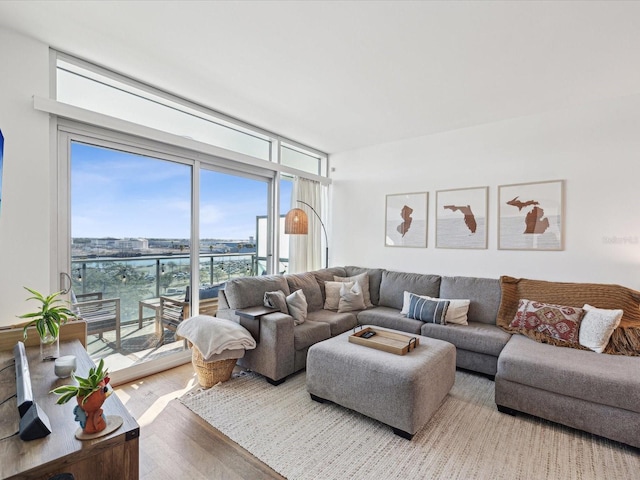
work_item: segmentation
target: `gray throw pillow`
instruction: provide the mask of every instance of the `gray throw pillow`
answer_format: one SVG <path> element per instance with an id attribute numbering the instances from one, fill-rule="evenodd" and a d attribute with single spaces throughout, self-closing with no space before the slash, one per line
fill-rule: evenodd
<path id="1" fill-rule="evenodd" d="M 306 297 L 301 289 L 294 292 L 286 297 L 286 302 L 289 309 L 289 314 L 293 317 L 294 321 L 294 325 L 299 325 L 305 322 L 307 315 L 308 303 L 307 305 Z"/>
<path id="2" fill-rule="evenodd" d="M 364 297 L 359 283 L 355 282 L 344 282 L 340 290 L 340 297 L 338 309 L 338 313 L 361 310 L 365 309 Z"/>
<path id="3" fill-rule="evenodd" d="M 334 276 L 334 281 L 343 282 L 357 282 L 361 289 L 363 295 L 365 308 L 373 307 L 370 296 L 369 279 L 368 275 L 365 271 L 364 273 L 357 275 L 349 277 L 344 277 Z"/>
<path id="4" fill-rule="evenodd" d="M 283 291 L 277 291 L 265 292 L 264 297 L 264 306 L 277 309 L 282 313 L 289 314 L 289 311 L 286 300 L 286 296 Z"/>

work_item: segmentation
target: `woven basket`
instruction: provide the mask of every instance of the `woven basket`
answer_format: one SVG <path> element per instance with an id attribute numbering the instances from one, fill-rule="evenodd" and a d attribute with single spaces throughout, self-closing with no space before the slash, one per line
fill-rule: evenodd
<path id="1" fill-rule="evenodd" d="M 199 384 L 205 388 L 209 388 L 217 384 L 217 383 L 226 381 L 230 379 L 234 367 L 238 359 L 228 359 L 210 362 L 205 362 L 201 353 L 195 346 L 192 350 L 192 363 L 197 374 Z"/>

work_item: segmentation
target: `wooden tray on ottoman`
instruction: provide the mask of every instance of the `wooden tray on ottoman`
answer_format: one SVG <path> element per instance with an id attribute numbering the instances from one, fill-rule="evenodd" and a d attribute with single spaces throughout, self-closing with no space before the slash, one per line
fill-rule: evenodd
<path id="1" fill-rule="evenodd" d="M 348 340 L 353 343 L 381 350 L 398 355 L 404 355 L 411 350 L 416 348 L 419 344 L 419 337 L 378 329 L 371 327 L 367 327 L 349 336 Z M 370 331 L 377 333 L 369 338 L 362 338 L 363 334 Z"/>

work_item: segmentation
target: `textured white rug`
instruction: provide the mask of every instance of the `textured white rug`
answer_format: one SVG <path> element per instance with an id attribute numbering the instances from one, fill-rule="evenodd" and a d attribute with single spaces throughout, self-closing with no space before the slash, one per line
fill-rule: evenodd
<path id="1" fill-rule="evenodd" d="M 487 378 L 457 371 L 455 385 L 439 410 L 411 442 L 396 436 L 388 426 L 331 403 L 320 404 L 311 400 L 305 388 L 305 372 L 300 372 L 278 387 L 268 384 L 263 377 L 248 372 L 207 390 L 191 393 L 179 399 L 183 404 L 262 461 L 290 480 L 307 479 L 489 479 L 493 480 L 536 479 L 640 479 L 640 454 L 630 447 L 524 415 L 514 417 L 499 413 L 494 402 L 494 384 Z"/>

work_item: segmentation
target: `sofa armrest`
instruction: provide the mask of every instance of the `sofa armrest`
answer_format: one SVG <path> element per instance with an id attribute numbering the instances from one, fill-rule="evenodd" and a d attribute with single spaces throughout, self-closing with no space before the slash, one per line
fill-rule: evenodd
<path id="1" fill-rule="evenodd" d="M 292 316 L 279 312 L 264 315 L 261 319 L 261 329 L 260 340 L 255 349 L 246 351 L 245 357 L 240 361 L 242 365 L 275 381 L 282 379 L 294 371 L 295 348 L 294 343 L 294 321 Z"/>

